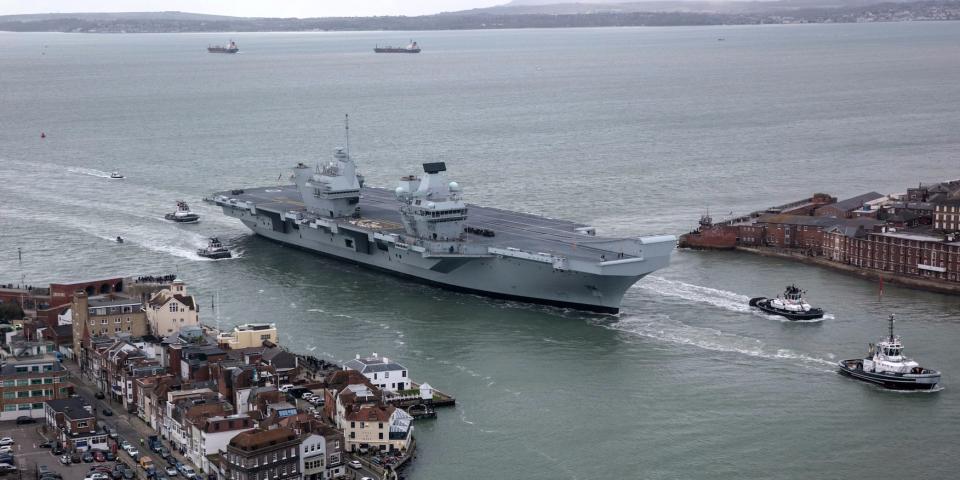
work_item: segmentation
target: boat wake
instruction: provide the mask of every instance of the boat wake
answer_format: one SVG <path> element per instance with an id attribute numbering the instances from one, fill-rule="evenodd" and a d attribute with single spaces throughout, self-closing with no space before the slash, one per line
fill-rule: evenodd
<path id="1" fill-rule="evenodd" d="M 67 170 L 68 172 L 102 178 L 110 178 L 111 175 L 110 172 L 106 172 L 94 169 L 89 168 L 77 167 L 68 167 Z"/>
<path id="2" fill-rule="evenodd" d="M 836 362 L 783 348 L 774 349 L 767 346 L 761 341 L 757 339 L 724 333 L 717 329 L 691 326 L 675 320 L 664 314 L 646 316 L 624 315 L 616 322 L 608 324 L 598 323 L 607 328 L 664 342 L 690 346 L 711 351 L 739 354 L 757 358 L 792 361 L 799 365 L 821 370 L 826 366 L 834 366 Z"/>
<path id="3" fill-rule="evenodd" d="M 751 311 L 748 303 L 751 298 L 734 292 L 701 286 L 684 282 L 651 275 L 646 277 L 640 282 L 635 284 L 634 288 L 641 288 L 661 295 L 679 298 L 685 300 L 712 305 L 729 311 L 747 313 Z"/>

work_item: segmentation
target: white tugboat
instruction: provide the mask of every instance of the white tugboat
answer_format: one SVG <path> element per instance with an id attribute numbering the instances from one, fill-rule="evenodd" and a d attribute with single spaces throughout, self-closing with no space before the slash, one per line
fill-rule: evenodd
<path id="1" fill-rule="evenodd" d="M 839 361 L 840 373 L 847 375 L 860 380 L 877 384 L 886 388 L 898 390 L 932 390 L 938 385 L 941 376 L 940 372 L 922 367 L 915 361 L 903 356 L 903 346 L 900 338 L 894 335 L 894 315 L 890 315 L 889 322 L 889 336 L 875 344 L 869 344 L 868 354 L 862 358 Z"/>
<path id="2" fill-rule="evenodd" d="M 179 199 L 176 203 L 177 207 L 176 211 L 166 214 L 164 218 L 179 223 L 197 223 L 199 220 L 199 215 L 192 212 L 186 202 Z"/>
<path id="3" fill-rule="evenodd" d="M 202 257 L 216 259 L 232 258 L 231 252 L 225 247 L 222 244 L 217 237 L 210 237 L 209 240 L 208 246 L 197 250 L 197 254 Z"/>
<path id="4" fill-rule="evenodd" d="M 752 298 L 749 302 L 749 306 L 757 308 L 767 313 L 783 316 L 791 320 L 809 320 L 822 318 L 824 314 L 823 310 L 817 307 L 813 307 L 803 299 L 804 292 L 794 284 L 786 287 L 784 294 L 776 298 L 771 299 L 764 297 L 760 297 Z"/>
<path id="5" fill-rule="evenodd" d="M 120 171 L 112 171 L 109 177 L 111 179 L 121 179 L 126 178 L 121 174 L 118 172 Z"/>

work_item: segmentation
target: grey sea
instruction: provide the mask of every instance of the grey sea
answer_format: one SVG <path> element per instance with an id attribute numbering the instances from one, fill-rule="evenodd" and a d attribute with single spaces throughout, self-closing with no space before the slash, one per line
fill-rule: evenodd
<path id="1" fill-rule="evenodd" d="M 686 232 L 706 210 L 718 218 L 790 201 L 821 191 L 844 197 L 870 191 L 899 192 L 919 182 L 960 178 L 960 23 L 897 23 L 892 24 L 430 32 L 99 35 L 0 33 L 0 281 L 31 284 L 119 275 L 177 273 L 203 301 L 202 321 L 224 327 L 246 322 L 276 322 L 285 346 L 336 361 L 375 351 L 406 364 L 414 378 L 458 396 L 457 406 L 415 426 L 420 454 L 406 475 L 416 480 L 504 478 L 782 479 L 955 478 L 960 467 L 960 298 L 887 286 L 882 300 L 870 282 L 817 268 L 739 254 L 677 251 L 670 267 L 645 278 L 627 292 L 621 315 L 606 316 L 500 301 L 427 287 L 291 249 L 255 236 L 199 199 L 212 191 L 285 182 L 295 162 L 323 162 L 344 140 L 343 115 L 350 114 L 350 149 L 369 184 L 388 187 L 426 161 L 445 161 L 468 201 L 590 223 L 603 234 L 632 235 Z M 834 362 L 863 354 L 867 344 L 883 336 L 889 314 L 894 312 L 909 355 L 944 372 L 941 392 L 894 394 L 838 376 Z M 791 323 L 748 311 L 749 296 L 773 296 L 794 281 L 830 313 L 821 323 Z M 230 261 L 206 261 L 193 252 L 216 234 L 240 254 Z M 184 198 L 203 216 L 199 225 L 174 225 L 161 218 Z M 420 55 L 374 55 L 374 44 L 403 44 L 413 37 L 424 49 Z M 205 47 L 232 39 L 241 47 L 238 55 L 210 55 Z M 219 316 L 209 305 L 220 294 Z M 125 180 L 104 178 L 119 169 Z"/>

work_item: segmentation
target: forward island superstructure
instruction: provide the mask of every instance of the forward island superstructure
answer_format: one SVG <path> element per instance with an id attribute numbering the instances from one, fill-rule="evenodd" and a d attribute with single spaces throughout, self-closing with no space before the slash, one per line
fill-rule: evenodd
<path id="1" fill-rule="evenodd" d="M 314 169 L 300 162 L 294 169 L 294 185 L 225 191 L 214 194 L 214 201 L 228 215 L 239 219 L 256 234 L 285 244 L 454 290 L 495 297 L 607 313 L 618 313 L 625 290 L 647 274 L 667 266 L 677 238 L 669 235 L 637 238 L 600 238 L 592 227 L 571 222 L 464 203 L 460 184 L 447 181 L 444 162 L 423 163 L 423 176 L 403 176 L 395 190 L 367 187 L 346 150 L 337 148 L 332 162 Z"/>

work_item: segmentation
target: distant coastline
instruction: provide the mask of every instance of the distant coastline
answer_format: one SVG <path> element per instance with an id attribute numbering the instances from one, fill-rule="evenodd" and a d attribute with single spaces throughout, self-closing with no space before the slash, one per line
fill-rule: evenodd
<path id="1" fill-rule="evenodd" d="M 0 31 L 19 32 L 129 33 L 268 32 L 335 31 L 401 31 L 605 27 L 750 25 L 773 24 L 838 23 L 861 23 L 915 21 L 947 21 L 960 20 L 960 0 L 941 0 L 910 2 L 880 2 L 867 4 L 852 2 L 846 7 L 814 0 L 799 3 L 795 0 L 783 0 L 774 2 L 730 2 L 721 5 L 695 2 L 656 2 L 652 4 L 626 4 L 634 7 L 611 10 L 579 8 L 588 4 L 569 4 L 547 5 L 537 9 L 513 7 L 498 7 L 410 17 L 402 16 L 309 18 L 253 18 L 195 14 L 179 12 L 37 14 L 0 16 Z M 646 8 L 657 11 L 641 11 Z"/>

